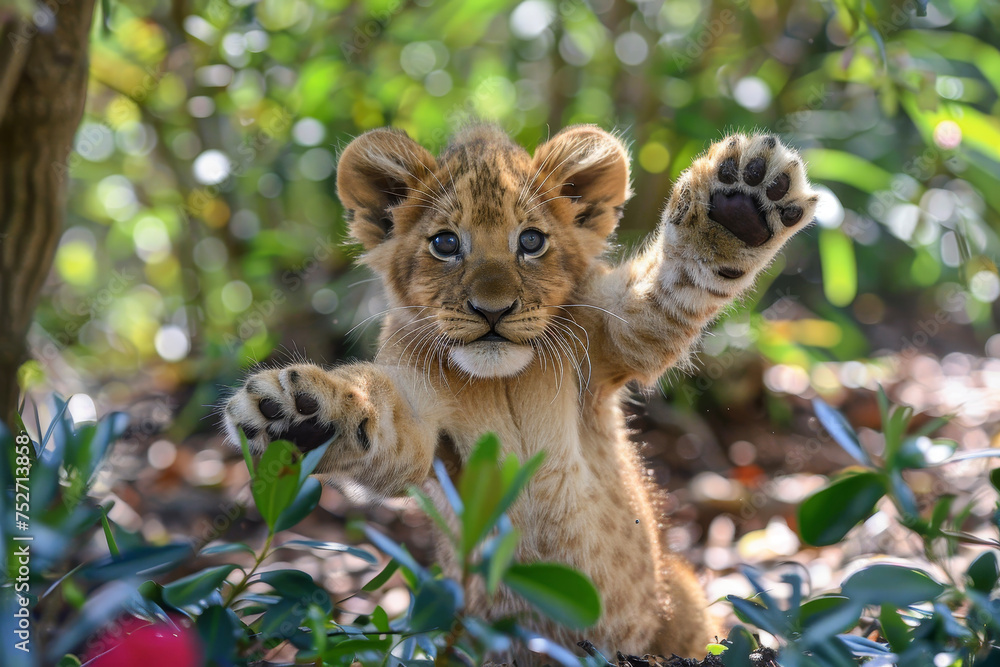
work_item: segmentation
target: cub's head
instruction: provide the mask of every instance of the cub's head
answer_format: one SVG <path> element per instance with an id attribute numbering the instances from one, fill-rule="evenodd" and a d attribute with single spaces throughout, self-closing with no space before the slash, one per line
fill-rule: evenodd
<path id="1" fill-rule="evenodd" d="M 533 157 L 496 127 L 479 125 L 461 132 L 437 159 L 401 131 L 388 129 L 373 130 L 352 141 L 343 152 L 338 165 L 337 188 L 352 234 L 365 248 L 363 260 L 385 281 L 394 312 L 393 320 L 420 329 L 419 340 L 430 340 L 452 365 L 475 377 L 499 377 L 520 373 L 562 326 L 568 314 L 559 307 L 571 304 L 580 284 L 604 251 L 630 193 L 628 156 L 620 140 L 595 126 L 570 126 L 539 147 Z"/>

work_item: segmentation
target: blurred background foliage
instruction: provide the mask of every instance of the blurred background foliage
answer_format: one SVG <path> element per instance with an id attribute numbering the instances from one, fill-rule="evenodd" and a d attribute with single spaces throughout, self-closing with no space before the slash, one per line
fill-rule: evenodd
<path id="1" fill-rule="evenodd" d="M 337 154 L 353 136 L 371 128 L 392 124 L 437 151 L 454 129 L 473 117 L 495 120 L 529 149 L 568 123 L 593 123 L 620 132 L 632 146 L 636 196 L 627 208 L 619 236 L 624 252 L 652 230 L 674 178 L 710 143 L 732 130 L 771 131 L 802 151 L 824 195 L 816 226 L 797 237 L 747 301 L 729 313 L 706 341 L 699 376 L 668 378 L 663 388 L 684 403 L 725 402 L 746 382 L 708 382 L 747 366 L 757 367 L 768 395 L 830 393 L 883 380 L 900 354 L 1000 356 L 997 258 L 1000 226 L 1000 3 L 995 0 L 673 1 L 337 0 L 110 0 L 95 23 L 87 111 L 67 168 L 72 177 L 68 221 L 31 337 L 34 360 L 22 368 L 22 383 L 93 396 L 98 414 L 150 395 L 169 396 L 175 436 L 213 428 L 205 419 L 222 390 L 252 362 L 300 353 L 325 362 L 369 355 L 378 324 L 347 332 L 383 307 L 377 284 L 353 262 L 334 188 Z"/>

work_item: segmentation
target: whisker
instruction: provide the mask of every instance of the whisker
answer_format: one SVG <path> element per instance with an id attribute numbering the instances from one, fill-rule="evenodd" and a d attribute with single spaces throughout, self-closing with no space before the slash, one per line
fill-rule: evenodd
<path id="1" fill-rule="evenodd" d="M 417 308 L 422 310 L 432 308 L 432 306 L 398 306 L 385 309 L 366 318 L 347 332 L 348 336 L 361 326 L 373 319 L 397 310 Z M 379 280 L 377 277 L 371 280 Z"/>
<path id="2" fill-rule="evenodd" d="M 571 183 L 565 182 L 554 186 L 536 195 L 526 202 L 526 205 L 530 204 L 535 198 L 541 197 L 558 188 L 561 188 L 567 185 L 574 185 Z"/>
<path id="3" fill-rule="evenodd" d="M 564 198 L 573 199 L 577 199 L 580 197 L 578 196 L 558 195 L 545 200 L 525 211 L 524 215 L 526 215 L 537 208 L 543 205 L 555 200 Z"/>
<path id="4" fill-rule="evenodd" d="M 529 181 L 526 182 L 522 192 L 527 192 L 530 185 L 534 185 L 535 181 L 540 173 L 554 153 L 554 151 L 550 151 L 546 158 L 541 163 L 535 173 Z M 521 202 L 521 195 L 519 195 L 518 202 Z M 533 198 L 533 194 L 529 199 L 529 202 Z M 542 184 L 539 184 L 539 189 Z"/>
<path id="5" fill-rule="evenodd" d="M 570 159 L 576 155 L 576 151 L 572 151 L 557 165 L 552 169 L 551 169 L 543 181 L 539 183 L 535 190 L 529 198 L 528 203 L 534 200 L 537 196 L 537 194 L 541 187 L 558 169 Z"/>
<path id="6" fill-rule="evenodd" d="M 391 336 L 381 345 L 376 353 L 374 358 L 378 358 L 381 353 L 390 343 L 398 335 L 405 329 L 425 321 L 434 319 L 436 315 L 431 315 L 409 322 L 403 324 L 395 330 Z M 416 330 L 408 332 L 400 339 L 400 343 L 411 335 L 422 330 L 427 327 L 436 324 L 433 322 L 419 326 Z"/>
<path id="7" fill-rule="evenodd" d="M 583 354 L 588 366 L 586 383 L 583 379 L 582 361 L 577 359 L 576 355 L 573 355 L 573 360 L 578 373 L 578 377 L 581 383 L 580 387 L 582 396 L 584 389 L 589 390 L 589 385 L 592 373 L 592 365 L 589 356 L 589 335 L 587 345 L 584 345 L 583 341 L 565 325 L 558 322 L 551 322 L 551 325 L 565 334 L 570 335 L 583 349 Z M 563 341 L 566 345 L 570 345 L 568 339 Z M 568 354 L 573 350 L 567 350 Z"/>
<path id="8" fill-rule="evenodd" d="M 560 304 L 559 308 L 581 307 L 586 308 L 592 308 L 605 313 L 621 321 L 626 324 L 630 324 L 628 320 L 610 311 L 595 305 L 587 304 Z"/>

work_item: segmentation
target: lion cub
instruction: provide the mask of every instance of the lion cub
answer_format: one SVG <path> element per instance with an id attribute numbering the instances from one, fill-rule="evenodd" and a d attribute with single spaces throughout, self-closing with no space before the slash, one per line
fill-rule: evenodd
<path id="1" fill-rule="evenodd" d="M 435 484 L 428 476 L 439 447 L 463 459 L 483 432 L 496 432 L 504 448 L 524 460 L 544 448 L 545 463 L 510 513 L 522 536 L 518 556 L 523 561 L 561 561 L 587 573 L 601 592 L 604 610 L 598 625 L 582 633 L 604 651 L 702 656 L 711 633 L 704 594 L 689 567 L 665 549 L 642 465 L 626 434 L 619 398 L 630 380 L 647 385 L 687 357 L 708 322 L 752 284 L 787 239 L 810 223 L 817 199 L 798 155 L 771 136 L 733 135 L 715 144 L 678 179 L 654 234 L 639 253 L 615 266 L 606 260 L 609 243 L 630 193 L 629 156 L 618 138 L 592 125 L 567 128 L 529 154 L 496 127 L 478 125 L 462 131 L 437 159 L 399 130 L 377 129 L 352 140 L 339 159 L 337 186 L 352 236 L 364 246 L 362 260 L 383 280 L 389 303 L 376 359 L 326 368 L 303 363 L 254 373 L 225 406 L 225 425 L 233 440 L 240 426 L 258 451 L 273 439 L 286 438 L 305 450 L 336 437 L 317 471 L 327 482 L 384 496 L 403 494 L 409 485 Z M 526 602 L 503 590 L 482 613 L 490 617 L 527 612 Z M 533 627 L 567 644 L 581 637 L 539 620 Z"/>

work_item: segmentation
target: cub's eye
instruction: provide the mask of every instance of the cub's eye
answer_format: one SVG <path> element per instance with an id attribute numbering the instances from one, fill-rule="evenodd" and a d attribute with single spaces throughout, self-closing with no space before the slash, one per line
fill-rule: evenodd
<path id="1" fill-rule="evenodd" d="M 449 232 L 442 232 L 432 237 L 430 241 L 430 250 L 432 254 L 440 259 L 446 259 L 457 254 L 459 247 L 459 240 L 456 234 Z"/>
<path id="2" fill-rule="evenodd" d="M 547 237 L 540 231 L 533 229 L 524 230 L 520 235 L 519 240 L 520 249 L 527 255 L 535 256 L 540 254 L 545 250 L 547 243 Z"/>

